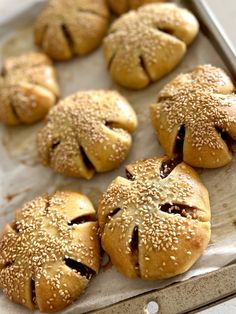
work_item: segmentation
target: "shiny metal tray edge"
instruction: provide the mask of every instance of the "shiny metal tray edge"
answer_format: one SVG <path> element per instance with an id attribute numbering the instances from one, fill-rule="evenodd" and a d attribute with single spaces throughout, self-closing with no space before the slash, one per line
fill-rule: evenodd
<path id="1" fill-rule="evenodd" d="M 96 311 L 88 312 L 95 314 L 116 314 L 133 313 L 137 314 L 150 313 L 166 314 L 185 313 L 196 313 L 196 311 L 201 310 L 212 305 L 230 298 L 236 297 L 236 265 L 235 264 L 221 268 L 216 271 L 203 275 L 195 277 L 186 281 L 177 283 L 169 286 L 162 289 L 149 292 L 115 304 Z M 152 311 L 148 312 L 148 307 L 151 301 L 157 304 L 159 309 L 158 312 Z M 153 310 L 154 307 L 150 306 Z"/>

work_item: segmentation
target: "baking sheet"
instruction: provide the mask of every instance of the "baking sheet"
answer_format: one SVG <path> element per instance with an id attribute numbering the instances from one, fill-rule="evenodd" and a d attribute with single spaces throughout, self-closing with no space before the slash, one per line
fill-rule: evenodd
<path id="1" fill-rule="evenodd" d="M 201 33 L 190 47 L 182 63 L 170 74 L 160 81 L 141 91 L 129 91 L 118 86 L 112 81 L 106 69 L 101 48 L 86 57 L 75 58 L 71 61 L 58 63 L 56 65 L 58 72 L 62 97 L 66 96 L 79 90 L 96 89 L 116 89 L 129 100 L 138 115 L 139 125 L 134 137 L 131 153 L 120 168 L 111 172 L 97 175 L 90 181 L 65 177 L 41 166 L 38 162 L 35 141 L 37 130 L 41 129 L 42 123 L 31 126 L 8 127 L 0 126 L 0 227 L 14 219 L 14 211 L 25 202 L 42 193 L 47 192 L 51 193 L 57 189 L 71 189 L 78 190 L 90 197 L 96 208 L 101 194 L 112 180 L 118 175 L 125 176 L 124 165 L 137 159 L 155 156 L 161 156 L 163 152 L 156 139 L 149 117 L 149 104 L 155 101 L 157 93 L 170 79 L 175 77 L 178 73 L 187 71 L 199 64 L 208 63 L 225 68 L 223 62 L 206 37 Z M 131 280 L 118 273 L 113 267 L 101 270 L 100 274 L 93 280 L 84 294 L 76 303 L 65 309 L 63 313 L 84 313 L 154 289 L 166 286 L 173 282 L 180 281 L 215 270 L 233 261 L 236 257 L 236 212 L 235 208 L 236 194 L 236 182 L 235 178 L 236 168 L 236 158 L 233 162 L 225 167 L 217 170 L 198 170 L 203 181 L 209 190 L 212 209 L 212 236 L 210 244 L 202 257 L 191 270 L 184 274 L 169 280 L 150 282 L 138 280 Z M 5 57 L 11 55 L 17 55 L 34 49 L 32 31 L 32 21 L 42 5 L 35 5 L 21 9 L 20 4 L 17 10 L 21 13 L 15 17 L 16 10 L 8 20 L 4 16 L 4 24 L 0 25 L 0 52 L 1 60 Z M 23 307 L 13 304 L 7 300 L 1 292 L 0 297 L 0 314 L 4 308 L 4 313 L 29 313 Z M 3 34 L 7 30 L 7 37 Z"/>

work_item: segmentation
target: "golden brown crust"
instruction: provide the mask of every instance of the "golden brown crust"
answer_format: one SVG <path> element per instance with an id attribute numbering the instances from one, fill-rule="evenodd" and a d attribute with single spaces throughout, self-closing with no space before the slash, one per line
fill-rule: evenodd
<path id="1" fill-rule="evenodd" d="M 162 158 L 153 158 L 133 163 L 126 167 L 128 180 L 119 176 L 113 181 L 104 194 L 98 210 L 98 215 L 102 238 L 102 247 L 109 255 L 114 265 L 125 275 L 132 278 L 141 277 L 142 279 L 153 280 L 168 278 L 185 272 L 196 262 L 208 244 L 210 237 L 210 209 L 208 192 L 201 182 L 196 172 L 184 163 L 177 164 L 174 160 L 170 161 L 166 156 Z"/>
<path id="2" fill-rule="evenodd" d="M 51 197 L 44 195 L 33 200 L 25 204 L 22 209 L 18 210 L 16 214 L 16 221 L 11 225 L 6 225 L 4 232 L 0 239 L 0 286 L 8 297 L 13 301 L 23 305 L 32 310 L 39 308 L 40 311 L 48 312 L 52 312 L 60 310 L 77 299 L 87 286 L 92 275 L 98 272 L 100 261 L 99 244 L 97 232 L 97 223 L 93 206 L 87 197 L 76 192 L 68 191 L 58 191 Z"/>
<path id="3" fill-rule="evenodd" d="M 49 113 L 46 125 L 39 133 L 38 138 L 38 149 L 40 158 L 43 164 L 51 167 L 55 170 L 68 176 L 81 177 L 89 179 L 94 175 L 95 171 L 100 172 L 108 171 L 118 167 L 128 154 L 132 143 L 132 139 L 131 135 L 135 130 L 137 126 L 137 119 L 135 113 L 127 101 L 115 91 L 85 91 L 70 96 L 60 102 Z"/>
<path id="4" fill-rule="evenodd" d="M 32 52 L 16 57 L 11 57 L 6 60 L 3 69 L 3 74 L 0 78 L 0 121 L 9 125 L 16 125 L 22 123 L 31 124 L 43 119 L 50 107 L 54 105 L 59 94 L 59 88 L 57 83 L 55 70 L 52 63 L 46 55 L 39 53 Z"/>
<path id="5" fill-rule="evenodd" d="M 35 24 L 34 33 L 35 39 L 35 43 L 43 49 L 52 59 L 59 60 L 66 60 L 71 58 L 75 55 L 81 55 L 89 53 L 99 46 L 104 36 L 108 26 L 109 20 L 109 13 L 106 5 L 105 0 L 51 0 L 48 5 L 38 18 Z"/>
<path id="6" fill-rule="evenodd" d="M 169 157 L 173 157 L 177 153 L 182 154 L 185 162 L 195 167 L 214 168 L 224 166 L 232 160 L 232 145 L 236 139 L 236 98 L 233 93 L 235 89 L 231 80 L 223 70 L 209 65 L 203 65 L 195 68 L 189 73 L 179 75 L 164 87 L 158 95 L 157 103 L 150 106 L 151 118 L 159 140 L 166 153 Z"/>
<path id="7" fill-rule="evenodd" d="M 110 8 L 115 14 L 120 15 L 130 10 L 133 10 L 138 8 L 143 5 L 153 3 L 164 2 L 168 0 L 118 0 L 120 1 L 114 0 L 107 0 L 108 4 Z"/>
<path id="8" fill-rule="evenodd" d="M 159 79 L 169 72 L 178 64 L 185 53 L 187 45 L 190 44 L 197 34 L 199 27 L 197 20 L 188 10 L 177 7 L 175 4 L 150 4 L 142 7 L 136 11 L 132 11 L 122 16 L 113 23 L 108 34 L 104 40 L 104 53 L 106 62 L 113 79 L 118 83 L 128 88 L 139 89 L 146 87 L 150 83 Z"/>

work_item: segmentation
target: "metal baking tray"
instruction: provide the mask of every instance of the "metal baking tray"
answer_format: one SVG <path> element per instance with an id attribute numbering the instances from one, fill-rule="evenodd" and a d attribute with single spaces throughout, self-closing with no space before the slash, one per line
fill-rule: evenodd
<path id="1" fill-rule="evenodd" d="M 218 302 L 222 302 L 230 298 L 236 297 L 236 264 L 232 264 L 210 273 L 193 278 L 183 282 L 177 283 L 159 290 L 155 290 L 140 295 L 101 309 L 87 313 L 117 314 L 120 313 L 152 314 L 161 313 L 165 314 L 186 313 L 193 313 Z M 202 30 L 214 45 L 229 71 L 234 79 L 236 78 L 236 55 L 232 45 L 225 34 L 223 29 L 214 16 L 207 4 L 207 0 L 183 0 L 182 5 L 188 7 L 193 11 L 200 21 Z M 24 17 L 26 13 L 22 11 L 20 20 L 24 22 Z M 77 309 L 66 312 L 73 314 L 77 314 Z M 11 30 L 11 24 L 8 24 L 8 30 Z M 0 313 L 4 313 L 4 310 L 0 308 Z M 2 35 L 2 31 L 0 27 L 0 36 Z M 35 16 L 37 11 L 35 8 Z M 14 24 L 14 28 L 18 26 Z"/>
<path id="2" fill-rule="evenodd" d="M 177 283 L 159 290 L 152 291 L 99 310 L 90 312 L 90 313 L 103 314 L 133 313 L 140 314 L 166 314 L 189 313 L 196 313 L 204 309 L 225 301 L 231 298 L 236 298 L 236 264 L 232 264 L 216 271 L 190 279 L 184 282 Z M 236 81 L 236 53 L 232 44 L 228 38 L 222 26 L 218 21 L 212 10 L 208 5 L 206 0 L 181 0 L 183 6 L 188 7 L 197 17 L 201 25 L 201 29 L 211 41 L 224 62 L 234 81 Z"/>

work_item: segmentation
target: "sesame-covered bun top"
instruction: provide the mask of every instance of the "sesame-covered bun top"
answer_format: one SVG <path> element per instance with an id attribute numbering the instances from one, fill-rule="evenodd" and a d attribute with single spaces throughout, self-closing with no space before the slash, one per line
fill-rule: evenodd
<path id="1" fill-rule="evenodd" d="M 189 164 L 196 167 L 214 168 L 223 166 L 232 160 L 232 147 L 236 138 L 236 97 L 234 93 L 235 88 L 231 80 L 223 70 L 209 65 L 202 65 L 194 68 L 191 72 L 179 75 L 162 89 L 158 95 L 157 103 L 151 106 L 151 117 L 160 143 L 169 157 L 173 157 L 176 153 L 182 155 L 184 161 Z"/>
<path id="2" fill-rule="evenodd" d="M 169 160 L 165 158 L 154 158 L 136 162 L 126 167 L 128 178 L 118 177 L 113 181 L 104 194 L 98 211 L 98 215 L 102 238 L 102 246 L 120 272 L 131 278 L 139 277 L 143 279 L 152 280 L 167 278 L 180 274 L 186 271 L 194 264 L 208 244 L 210 237 L 210 210 L 208 193 L 195 171 L 184 163 L 178 164 L 176 160 Z"/>
<path id="3" fill-rule="evenodd" d="M 84 91 L 70 96 L 60 102 L 49 112 L 45 127 L 39 132 L 38 139 L 38 149 L 40 158 L 43 164 L 51 167 L 55 170 L 68 176 L 81 177 L 89 179 L 93 176 L 95 172 L 103 172 L 111 170 L 119 166 L 128 154 L 132 143 L 132 139 L 131 135 L 135 130 L 137 126 L 137 119 L 134 111 L 126 100 L 118 93 L 114 91 Z"/>
<path id="4" fill-rule="evenodd" d="M 117 0 L 108 0 L 108 4 L 111 9 L 115 14 L 120 15 L 130 10 L 136 9 L 141 6 L 150 3 L 164 2 L 167 0 Z"/>
<path id="5" fill-rule="evenodd" d="M 41 53 L 32 52 L 16 57 L 10 57 L 5 60 L 0 78 L 0 121 L 10 125 L 16 125 L 22 123 L 33 123 L 44 118 L 50 107 L 54 105 L 59 94 L 59 88 L 56 79 L 56 74 L 52 63 L 47 56 Z"/>
<path id="6" fill-rule="evenodd" d="M 150 83 L 159 79 L 172 70 L 180 61 L 185 53 L 187 45 L 191 43 L 197 34 L 199 27 L 197 20 L 188 10 L 179 7 L 174 4 L 165 4 L 149 4 L 139 8 L 137 11 L 132 11 L 122 16 L 114 22 L 110 28 L 108 35 L 104 38 L 104 53 L 106 62 L 113 79 L 120 84 L 128 88 L 139 89 L 146 87 Z"/>
<path id="7" fill-rule="evenodd" d="M 66 60 L 71 58 L 75 55 L 83 55 L 89 53 L 99 46 L 106 31 L 109 24 L 109 12 L 106 4 L 106 0 L 50 0 L 48 4 L 35 23 L 34 31 L 35 43 L 43 49 L 52 59 L 59 60 Z"/>
<path id="8" fill-rule="evenodd" d="M 93 206 L 87 197 L 81 194 L 74 192 L 64 191 L 66 192 L 57 192 L 50 197 L 46 195 L 38 197 L 24 205 L 22 209 L 16 211 L 16 221 L 10 225 L 6 225 L 5 229 L 0 239 L 0 286 L 5 294 L 13 301 L 23 305 L 32 310 L 37 309 L 44 312 L 52 312 L 60 310 L 77 299 L 87 286 L 92 276 L 98 272 L 100 261 L 98 236 L 97 235 L 97 223 Z"/>

